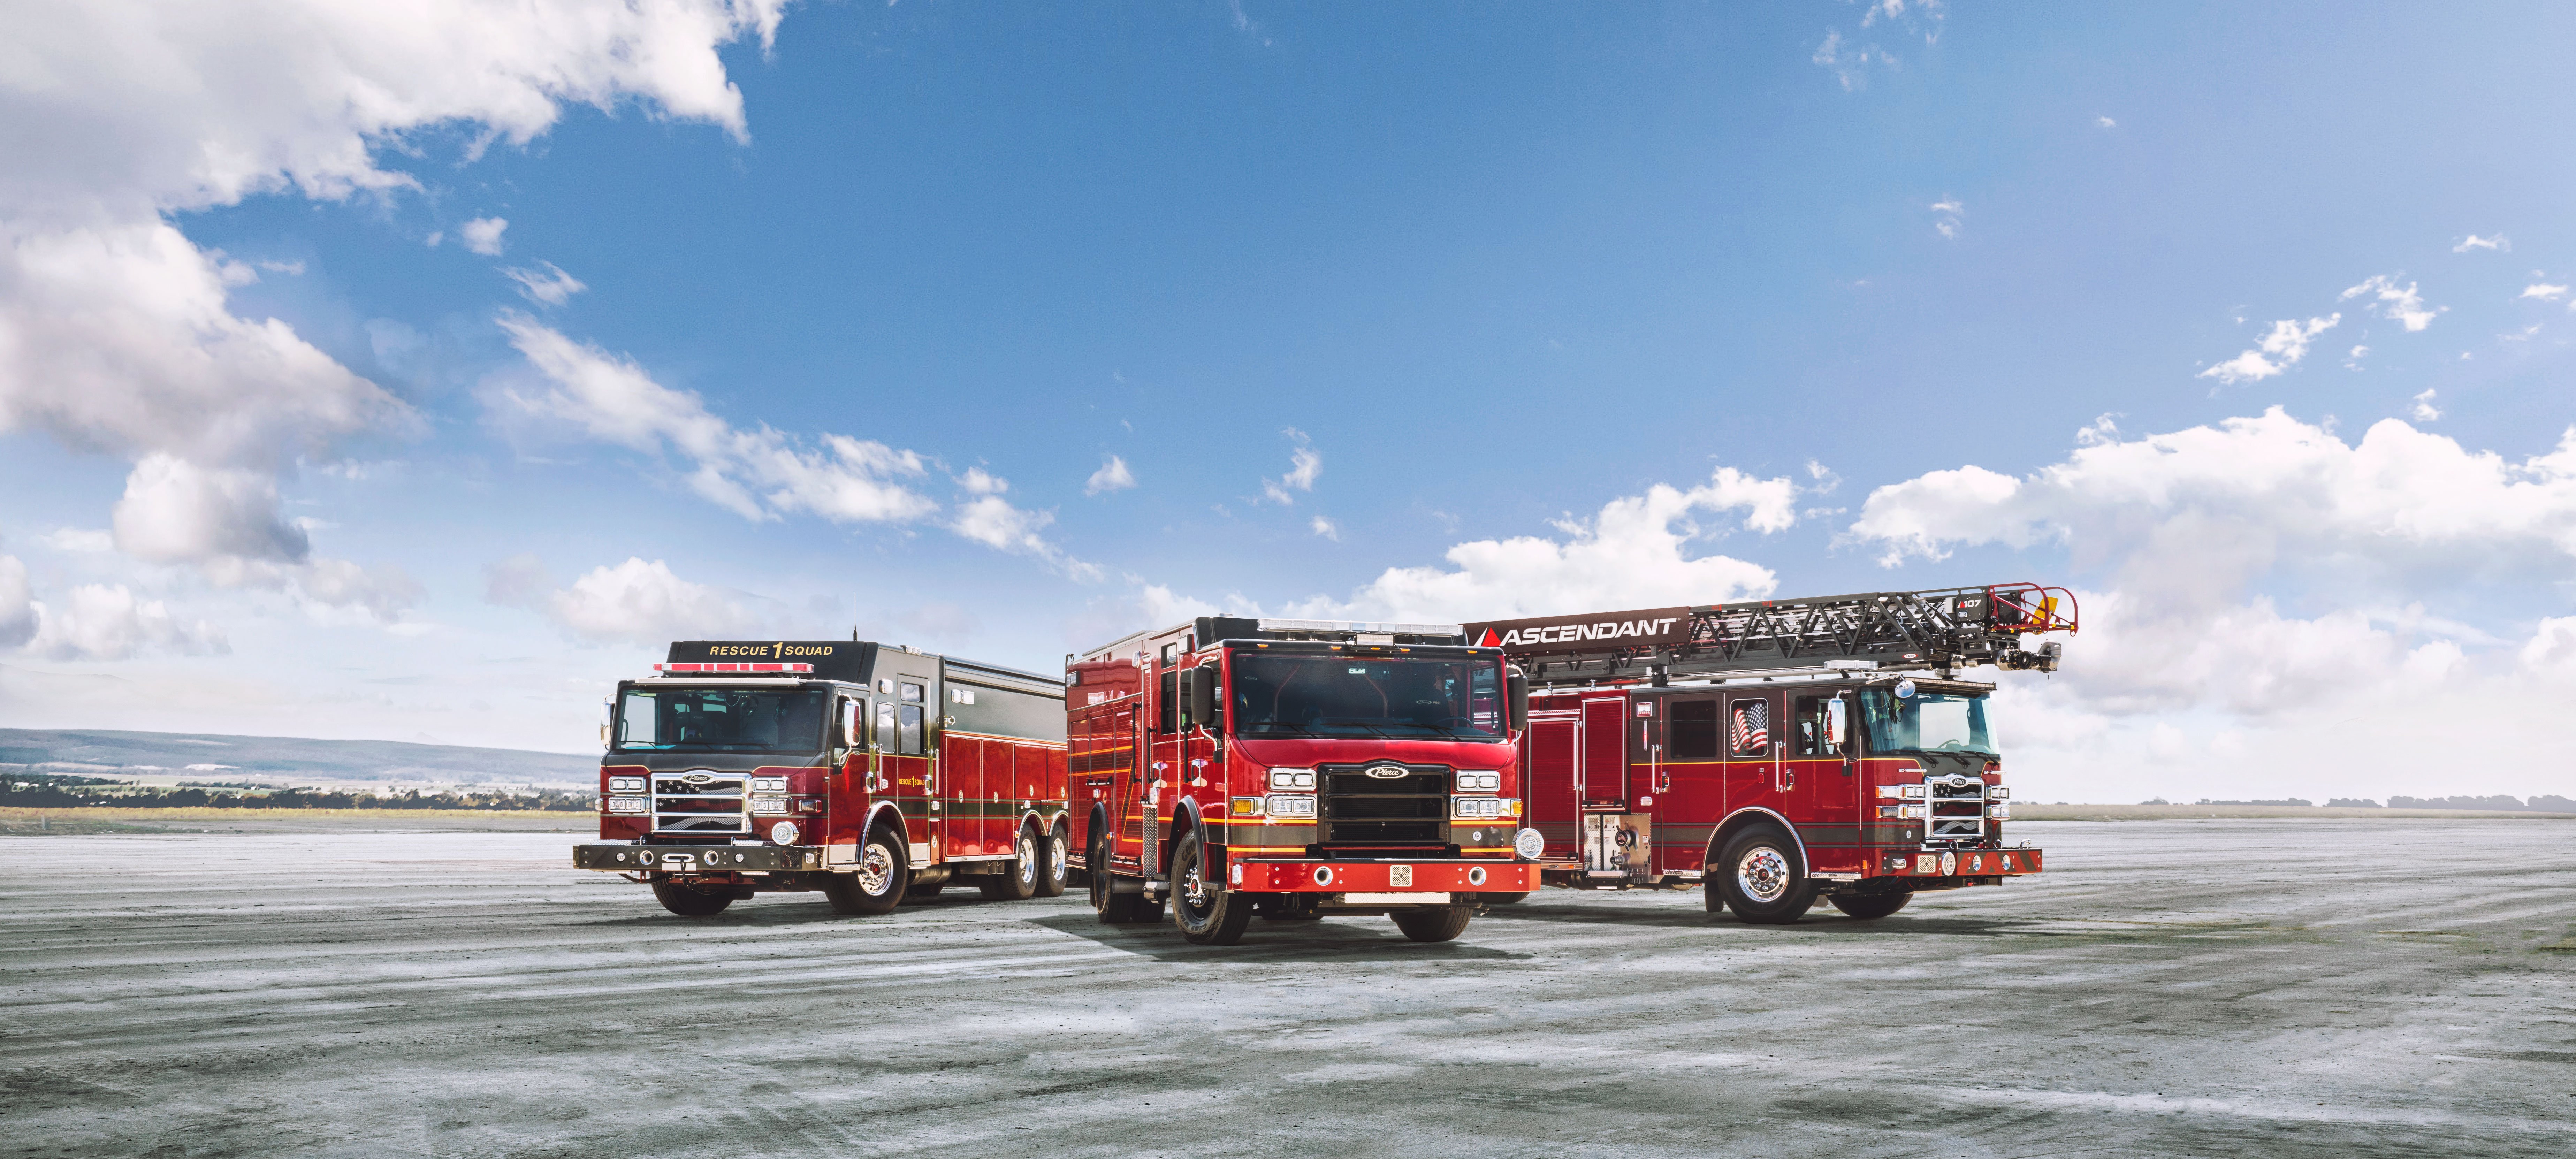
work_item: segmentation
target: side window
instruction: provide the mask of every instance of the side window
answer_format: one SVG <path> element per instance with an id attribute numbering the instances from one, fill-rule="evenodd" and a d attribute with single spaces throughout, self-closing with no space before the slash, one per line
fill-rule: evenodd
<path id="1" fill-rule="evenodd" d="M 1768 756 L 1771 740 L 1767 699 L 1735 700 L 1731 706 L 1729 724 L 1729 753 L 1736 758 Z"/>
<path id="2" fill-rule="evenodd" d="M 922 684 L 899 683 L 900 703 L 898 710 L 898 751 L 905 755 L 920 755 L 924 753 L 924 709 L 925 689 Z"/>
<path id="3" fill-rule="evenodd" d="M 1791 741 L 1791 755 L 1801 757 L 1822 757 L 1836 755 L 1828 743 L 1825 722 L 1825 706 L 1828 698 L 1819 696 L 1796 697 L 1793 714 L 1794 729 Z"/>
<path id="4" fill-rule="evenodd" d="M 655 697 L 650 693 L 631 691 L 626 694 L 619 720 L 620 728 L 616 741 L 621 746 L 646 747 L 656 743 Z"/>
<path id="5" fill-rule="evenodd" d="M 1170 734 L 1177 731 L 1176 711 L 1177 707 L 1177 669 L 1166 668 L 1160 675 L 1158 705 L 1158 733 Z"/>
<path id="6" fill-rule="evenodd" d="M 871 738 L 872 743 L 881 749 L 890 742 L 896 732 L 896 709 L 893 701 L 878 701 L 875 705 L 875 718 L 874 733 Z"/>
<path id="7" fill-rule="evenodd" d="M 1668 760 L 1680 761 L 1713 760 L 1719 758 L 1720 750 L 1717 701 L 1712 700 L 1681 700 L 1668 702 Z"/>

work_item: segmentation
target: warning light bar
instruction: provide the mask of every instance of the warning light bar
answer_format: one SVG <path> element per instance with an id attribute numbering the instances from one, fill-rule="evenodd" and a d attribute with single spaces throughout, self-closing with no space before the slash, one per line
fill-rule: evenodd
<path id="1" fill-rule="evenodd" d="M 704 663 L 657 663 L 653 666 L 656 672 L 698 674 L 741 674 L 774 673 L 811 674 L 815 667 L 809 663 L 708 662 Z"/>

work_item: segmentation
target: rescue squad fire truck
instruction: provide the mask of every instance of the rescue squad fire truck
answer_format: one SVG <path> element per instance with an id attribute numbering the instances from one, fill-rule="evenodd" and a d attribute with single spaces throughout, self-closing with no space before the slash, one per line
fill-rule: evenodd
<path id="1" fill-rule="evenodd" d="M 950 883 L 972 881 L 993 899 L 1062 894 L 1068 872 L 1063 691 L 1053 678 L 855 639 L 848 642 L 677 641 L 653 677 L 620 682 L 609 703 L 600 776 L 600 842 L 575 846 L 575 868 L 615 872 L 649 886 L 675 915 L 710 916 L 755 893 L 819 890 L 840 914 L 880 914 Z"/>
<path id="2" fill-rule="evenodd" d="M 1854 918 L 1880 918 L 1901 910 L 1915 892 L 1987 885 L 2043 870 L 2043 850 L 2004 841 L 2010 797 L 1985 710 L 1992 684 L 1954 678 L 1960 667 L 2055 671 L 2062 646 L 2025 647 L 2024 636 L 2077 630 L 2075 601 L 2064 589 L 2011 583 L 1979 588 L 1877 593 L 1466 624 L 1465 631 L 1517 662 L 1535 686 L 1520 744 L 1530 822 L 1543 835 L 1542 874 L 1549 883 L 1596 889 L 1704 884 L 1707 911 L 1729 908 L 1747 923 L 1794 922 L 1821 899 Z"/>
<path id="3" fill-rule="evenodd" d="M 1095 909 L 1104 923 L 1157 922 L 1167 907 L 1185 939 L 1198 944 L 1234 944 L 1254 917 L 1293 922 L 1334 914 L 1386 914 L 1415 941 L 1447 941 L 1461 933 L 1479 905 L 1522 897 L 1539 883 L 1540 835 L 1522 828 L 1521 775 L 1513 738 L 1528 694 L 1494 647 L 1467 647 L 1457 626 L 1205 617 L 1067 658 L 1066 713 L 1074 828 Z"/>

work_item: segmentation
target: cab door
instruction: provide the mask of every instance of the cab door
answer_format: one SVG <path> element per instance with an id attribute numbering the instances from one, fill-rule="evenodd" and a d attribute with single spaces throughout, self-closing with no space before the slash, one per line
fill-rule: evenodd
<path id="1" fill-rule="evenodd" d="M 1726 755 L 1726 812 L 1732 813 L 1749 807 L 1785 813 L 1788 795 L 1796 788 L 1796 771 L 1782 760 L 1786 747 L 1782 740 L 1783 716 L 1779 693 L 1729 690 L 1721 694 L 1723 744 Z"/>

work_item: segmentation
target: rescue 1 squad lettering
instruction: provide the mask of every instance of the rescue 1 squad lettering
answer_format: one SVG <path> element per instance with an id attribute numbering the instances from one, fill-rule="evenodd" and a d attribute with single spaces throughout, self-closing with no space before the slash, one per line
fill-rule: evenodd
<path id="1" fill-rule="evenodd" d="M 781 661 L 809 657 L 827 657 L 834 654 L 834 644 L 795 644 L 779 642 L 767 644 L 737 644 L 725 643 L 711 644 L 706 650 L 710 657 L 738 657 Z"/>
<path id="2" fill-rule="evenodd" d="M 1541 652 L 1588 650 L 1610 647 L 1678 646 L 1688 640 L 1689 608 L 1671 608 L 1614 613 L 1608 616 L 1577 619 L 1550 617 L 1465 624 L 1462 628 L 1471 644 L 1499 648 L 1518 654 Z"/>

